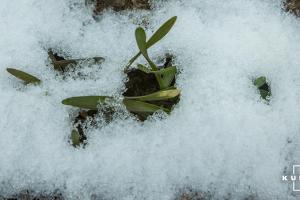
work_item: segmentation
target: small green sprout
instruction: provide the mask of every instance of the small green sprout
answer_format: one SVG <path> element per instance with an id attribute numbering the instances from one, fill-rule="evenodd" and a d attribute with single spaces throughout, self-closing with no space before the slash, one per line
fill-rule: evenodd
<path id="1" fill-rule="evenodd" d="M 177 19 L 177 16 L 175 16 L 171 18 L 160 27 L 152 36 L 147 42 L 147 49 L 154 45 L 155 44 L 163 38 L 171 29 L 175 23 Z M 130 67 L 133 63 L 141 54 L 141 52 L 139 52 L 130 60 L 126 67 L 126 68 Z"/>
<path id="2" fill-rule="evenodd" d="M 92 61 L 96 63 L 100 63 L 104 61 L 105 59 L 102 57 L 85 58 L 81 59 L 66 59 L 57 55 L 56 53 L 55 55 L 51 49 L 48 51 L 48 55 L 53 65 L 55 70 L 62 71 L 64 71 L 65 68 L 71 64 L 76 64 L 83 61 Z"/>
<path id="3" fill-rule="evenodd" d="M 142 54 L 147 61 L 150 66 L 151 69 L 143 65 L 139 64 L 138 67 L 141 71 L 143 71 L 147 73 L 153 73 L 155 76 L 158 83 L 160 87 L 160 89 L 164 89 L 168 88 L 174 79 L 177 72 L 177 70 L 175 66 L 171 67 L 172 69 L 165 70 L 168 68 L 160 68 L 156 65 L 154 63 L 149 57 L 147 49 L 149 48 L 162 39 L 171 29 L 175 23 L 177 19 L 176 15 L 170 19 L 161 26 L 152 36 L 147 42 L 146 39 L 146 34 L 144 29 L 140 27 L 137 28 L 135 32 L 135 36 L 138 48 L 139 48 L 140 52 L 130 60 L 126 67 L 126 69 L 131 66 L 134 61 Z"/>
<path id="4" fill-rule="evenodd" d="M 7 72 L 19 79 L 21 79 L 26 84 L 38 84 L 42 81 L 41 80 L 34 76 L 25 72 L 23 72 L 23 71 L 12 68 L 7 68 Z"/>
<path id="5" fill-rule="evenodd" d="M 262 77 L 259 77 L 254 80 L 254 84 L 258 89 L 260 93 L 262 99 L 267 100 L 265 101 L 269 101 L 271 94 L 271 90 L 269 85 L 265 76 L 260 76 Z"/>

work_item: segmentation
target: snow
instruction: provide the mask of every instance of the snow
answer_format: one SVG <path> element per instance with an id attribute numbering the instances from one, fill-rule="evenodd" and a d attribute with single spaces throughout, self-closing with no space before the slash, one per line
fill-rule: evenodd
<path id="1" fill-rule="evenodd" d="M 89 199 L 94 196 L 110 199 L 174 199 L 180 192 L 190 188 L 199 192 L 210 192 L 214 199 L 241 199 L 253 196 L 259 199 L 295 199 L 288 184 L 280 182 L 285 168 L 290 169 L 294 163 L 300 163 L 299 156 L 300 104 L 300 22 L 295 17 L 282 12 L 280 0 L 185 0 L 153 1 L 153 11 L 112 12 L 107 10 L 96 22 L 82 0 L 2 0 L 0 7 L 0 148 L 0 196 L 8 196 L 27 189 L 39 192 L 52 192 L 57 189 L 68 199 Z M 137 51 L 133 32 L 145 17 L 149 19 L 148 36 L 168 18 L 175 15 L 179 17 L 174 28 L 164 40 L 149 50 L 152 59 L 170 51 L 176 56 L 176 63 L 181 72 L 177 78 L 177 86 L 182 89 L 181 100 L 169 117 L 157 115 L 143 123 L 137 122 L 132 116 L 121 114 L 111 123 L 98 128 L 90 128 L 88 132 L 88 144 L 85 149 L 75 149 L 68 142 L 72 127 L 71 116 L 76 114 L 77 109 L 62 105 L 60 101 L 67 97 L 83 95 L 120 95 L 124 89 L 125 76 L 121 70 Z M 100 66 L 79 69 L 90 78 L 84 79 L 59 76 L 53 69 L 47 55 L 48 47 L 74 58 L 102 56 L 107 60 Z M 25 86 L 5 71 L 7 67 L 14 67 L 36 75 L 44 82 L 39 86 Z M 269 104 L 261 100 L 251 79 L 262 75 L 266 76 L 271 84 L 272 98 Z"/>

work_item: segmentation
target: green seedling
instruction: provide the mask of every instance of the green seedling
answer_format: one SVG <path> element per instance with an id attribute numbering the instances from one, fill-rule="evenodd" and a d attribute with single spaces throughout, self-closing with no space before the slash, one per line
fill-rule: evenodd
<path id="1" fill-rule="evenodd" d="M 265 76 L 260 76 L 262 77 L 259 77 L 254 80 L 254 84 L 258 89 L 260 93 L 262 99 L 267 100 L 265 101 L 269 101 L 271 94 L 271 90 L 269 85 Z"/>
<path id="2" fill-rule="evenodd" d="M 78 64 L 79 62 L 88 61 L 86 62 L 93 61 L 95 63 L 100 63 L 104 61 L 105 59 L 102 57 L 85 58 L 81 59 L 66 59 L 62 57 L 58 56 L 58 55 L 53 53 L 52 50 L 49 50 L 48 53 L 48 55 L 53 65 L 55 70 L 62 71 L 64 71 L 66 67 L 72 64 Z"/>
<path id="3" fill-rule="evenodd" d="M 12 68 L 7 68 L 7 72 L 19 79 L 21 79 L 26 84 L 38 84 L 42 81 L 41 80 L 34 76 L 25 72 L 23 72 L 23 71 Z"/>
<path id="4" fill-rule="evenodd" d="M 166 68 L 160 68 L 156 65 L 154 63 L 149 57 L 147 49 L 149 48 L 162 39 L 171 29 L 175 23 L 177 18 L 176 16 L 170 19 L 159 28 L 148 41 L 147 43 L 146 38 L 146 34 L 144 29 L 140 27 L 136 28 L 135 34 L 137 45 L 140 51 L 137 55 L 132 58 L 127 66 L 129 66 L 142 54 L 147 61 L 150 66 L 151 69 L 143 65 L 139 64 L 138 67 L 141 70 L 147 73 L 153 73 L 155 76 L 158 83 L 160 87 L 160 89 L 164 89 L 168 88 L 174 79 L 177 71 L 176 66 L 170 67 L 171 69 L 166 70 Z"/>
<path id="5" fill-rule="evenodd" d="M 154 45 L 155 44 L 163 38 L 171 29 L 175 23 L 177 19 L 177 17 L 175 16 L 171 18 L 160 27 L 150 38 L 147 42 L 147 49 Z M 134 62 L 141 54 L 141 52 L 139 52 L 132 58 L 126 66 L 126 69 L 130 67 Z"/>

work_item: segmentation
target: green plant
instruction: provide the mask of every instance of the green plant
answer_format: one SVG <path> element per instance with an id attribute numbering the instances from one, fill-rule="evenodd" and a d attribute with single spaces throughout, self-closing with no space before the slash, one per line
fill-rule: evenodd
<path id="1" fill-rule="evenodd" d="M 180 92 L 178 89 L 171 89 L 167 90 L 163 90 L 148 95 L 132 97 L 124 97 L 122 102 L 125 107 L 129 112 L 143 116 L 147 116 L 159 110 L 161 110 L 167 113 L 171 113 L 171 110 L 161 105 L 157 105 L 157 101 L 158 102 L 175 98 L 179 96 Z M 112 97 L 106 96 L 82 96 L 78 97 L 73 97 L 65 99 L 62 102 L 63 104 L 89 110 L 88 112 L 97 112 L 99 105 L 105 105 L 103 104 L 109 105 L 109 100 L 117 100 Z M 80 144 L 84 144 L 86 137 L 80 124 L 77 128 L 72 130 L 71 135 L 71 144 L 75 147 L 80 146 Z"/>
<path id="2" fill-rule="evenodd" d="M 160 87 L 160 91 L 155 92 L 144 96 L 130 97 L 125 96 L 122 102 L 124 104 L 128 111 L 135 113 L 141 112 L 148 113 L 152 113 L 158 110 L 162 110 L 168 113 L 171 111 L 158 103 L 154 103 L 152 102 L 164 101 L 180 96 L 180 91 L 171 85 L 175 77 L 177 70 L 175 66 L 164 68 L 159 68 L 150 58 L 148 54 L 147 49 L 154 45 L 164 37 L 172 28 L 176 21 L 177 17 L 176 16 L 171 18 L 160 27 L 150 38 L 146 43 L 146 34 L 143 28 L 138 27 L 135 32 L 136 41 L 140 52 L 131 59 L 126 67 L 130 67 L 135 60 L 141 55 L 143 55 L 147 61 L 150 66 L 150 68 L 144 65 L 138 64 L 138 69 L 148 74 L 154 74 L 158 83 Z M 112 99 L 112 97 L 104 96 L 84 96 L 82 97 L 74 97 L 63 100 L 62 103 L 64 104 L 86 109 L 97 110 L 98 104 L 103 104 L 108 99 Z"/>
<path id="3" fill-rule="evenodd" d="M 271 94 L 271 90 L 269 85 L 267 81 L 267 78 L 264 76 L 263 76 L 256 78 L 253 82 L 254 84 L 258 89 L 260 93 L 262 99 L 267 100 L 265 101 L 269 101 Z"/>
<path id="4" fill-rule="evenodd" d="M 41 80 L 34 76 L 25 72 L 23 72 L 23 71 L 12 68 L 7 68 L 7 72 L 19 79 L 21 79 L 26 84 L 38 84 L 42 81 Z"/>
<path id="5" fill-rule="evenodd" d="M 150 38 L 147 42 L 147 49 L 149 48 L 162 39 L 171 29 L 175 23 L 177 19 L 177 17 L 175 16 L 171 18 L 160 27 Z M 126 66 L 126 68 L 130 67 L 137 58 L 141 55 L 141 51 L 135 55 L 129 62 Z"/>
<path id="6" fill-rule="evenodd" d="M 173 106 L 178 102 L 180 94 L 180 90 L 175 88 L 174 85 L 175 76 L 177 72 L 177 67 L 169 65 L 172 60 L 169 56 L 167 64 L 162 67 L 158 67 L 149 57 L 147 49 L 148 49 L 163 38 L 172 28 L 176 21 L 177 17 L 172 17 L 159 28 L 146 43 L 146 32 L 140 27 L 136 29 L 135 34 L 136 41 L 140 52 L 133 57 L 126 66 L 125 73 L 127 70 L 140 55 L 143 55 L 150 67 L 138 63 L 136 70 L 140 73 L 133 73 L 136 75 L 130 77 L 132 81 L 128 89 L 136 91 L 128 94 L 123 93 L 123 97 L 120 103 L 130 112 L 137 115 L 138 118 L 143 121 L 150 115 L 159 110 L 163 111 L 166 113 L 170 113 Z M 80 96 L 63 99 L 62 104 L 76 107 L 90 111 L 98 112 L 101 105 L 100 111 L 103 113 L 102 108 L 106 108 L 109 107 L 109 111 L 115 112 L 113 104 L 110 104 L 111 101 L 115 102 L 119 100 L 109 96 Z M 71 134 L 71 142 L 74 147 L 84 144 L 86 138 L 82 128 L 80 125 L 75 128 L 78 130 L 73 130 Z M 145 78 L 152 81 L 146 82 L 146 85 L 142 84 L 144 86 L 139 85 L 139 81 Z M 59 64 L 56 68 L 63 70 Z M 68 63 L 72 64 L 73 60 L 69 60 Z"/>
<path id="7" fill-rule="evenodd" d="M 171 90 L 166 90 L 160 91 L 147 95 L 143 96 L 131 97 L 124 97 L 123 101 L 122 102 L 125 106 L 128 111 L 135 113 L 140 113 L 138 112 L 147 113 L 153 113 L 159 110 L 162 110 L 166 112 L 166 113 L 170 113 L 170 110 L 161 106 L 154 104 L 150 102 L 161 101 L 171 99 L 176 97 L 180 94 L 180 90 L 176 89 L 169 89 Z M 62 101 L 63 104 L 81 108 L 85 109 L 96 110 L 98 109 L 98 105 L 100 104 L 104 104 L 107 100 L 112 99 L 113 99 L 113 97 L 105 96 L 81 96 L 79 97 L 74 97 L 68 98 Z"/>
<path id="8" fill-rule="evenodd" d="M 155 76 L 158 83 L 160 87 L 160 89 L 164 89 L 168 88 L 174 79 L 177 72 L 177 68 L 174 66 L 167 68 L 159 68 L 150 58 L 147 50 L 152 46 L 162 39 L 171 29 L 175 23 L 177 19 L 177 17 L 175 16 L 171 18 L 166 22 L 152 35 L 148 41 L 146 41 L 147 39 L 146 34 L 144 29 L 140 27 L 137 28 L 135 32 L 135 36 L 138 48 L 139 48 L 140 52 L 133 57 L 129 62 L 126 67 L 126 69 L 131 66 L 136 59 L 142 54 L 147 61 L 150 67 L 151 68 L 149 68 L 144 65 L 138 64 L 138 69 L 146 73 L 153 73 Z"/>

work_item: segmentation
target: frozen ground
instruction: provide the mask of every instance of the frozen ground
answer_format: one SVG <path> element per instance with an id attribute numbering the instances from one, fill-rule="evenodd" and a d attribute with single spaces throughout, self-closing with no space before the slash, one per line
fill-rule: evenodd
<path id="1" fill-rule="evenodd" d="M 0 148 L 0 196 L 7 196 L 26 189 L 37 191 L 53 191 L 58 188 L 68 199 L 89 199 L 93 194 L 110 199 L 174 199 L 178 193 L 186 188 L 212 193 L 215 199 L 241 199 L 251 196 L 260 199 L 293 199 L 290 186 L 280 181 L 285 167 L 290 170 L 293 163 L 300 163 L 299 143 L 300 117 L 300 21 L 280 10 L 281 3 L 276 0 L 187 0 L 153 1 L 154 10 L 150 12 L 117 13 L 107 12 L 96 23 L 82 0 L 1 0 L 0 9 Z M 69 116 L 75 113 L 76 109 L 61 105 L 61 100 L 69 96 L 105 94 L 120 95 L 124 89 L 123 83 L 126 77 L 122 73 L 123 66 L 137 51 L 134 38 L 134 30 L 143 17 L 150 18 L 149 33 L 174 14 L 178 16 L 177 24 L 169 35 L 162 42 L 151 49 L 151 57 L 157 57 L 169 51 L 176 55 L 176 63 L 182 72 L 177 79 L 178 87 L 182 89 L 181 101 L 170 116 L 163 120 L 156 117 L 142 124 L 131 118 L 122 121 L 122 116 L 103 128 L 88 130 L 89 145 L 84 149 L 75 149 L 67 143 L 72 124 Z M 58 77 L 49 63 L 46 49 L 51 47 L 76 57 L 105 56 L 106 61 L 101 68 L 93 67 L 82 70 L 90 77 L 86 80 Z M 15 67 L 36 75 L 44 81 L 42 85 L 25 87 L 4 70 L 8 67 Z M 252 78 L 261 75 L 267 76 L 271 83 L 272 95 L 270 106 L 261 101 L 257 90 L 252 84 Z"/>

